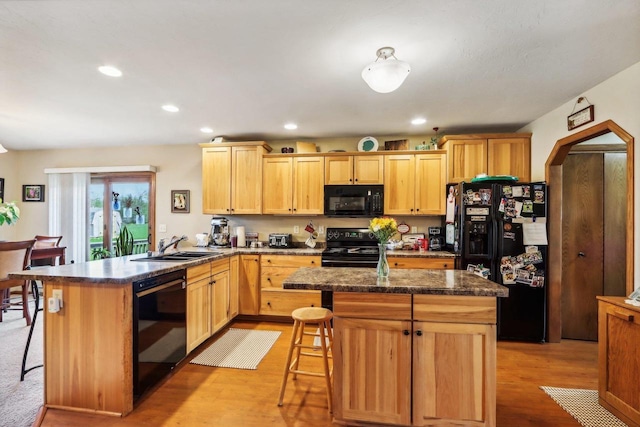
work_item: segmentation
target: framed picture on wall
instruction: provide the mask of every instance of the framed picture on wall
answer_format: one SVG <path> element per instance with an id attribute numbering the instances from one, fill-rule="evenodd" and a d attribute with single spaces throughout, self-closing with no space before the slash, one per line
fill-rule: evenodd
<path id="1" fill-rule="evenodd" d="M 45 185 L 23 185 L 22 188 L 23 188 L 22 195 L 23 195 L 22 200 L 24 202 L 44 202 L 44 197 Z"/>
<path id="2" fill-rule="evenodd" d="M 171 212 L 174 213 L 190 213 L 190 190 L 171 190 L 171 199 L 172 203 Z"/>
<path id="3" fill-rule="evenodd" d="M 4 201 L 4 178 L 0 178 L 0 202 Z"/>

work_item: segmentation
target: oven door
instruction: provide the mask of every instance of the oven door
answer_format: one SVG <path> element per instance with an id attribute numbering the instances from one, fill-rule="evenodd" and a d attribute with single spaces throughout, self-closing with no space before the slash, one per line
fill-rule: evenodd
<path id="1" fill-rule="evenodd" d="M 155 282 L 151 285 L 134 293 L 133 328 L 133 368 L 134 399 L 138 398 L 147 390 L 159 382 L 186 356 L 186 281 L 182 270 L 182 276 L 175 274 L 155 277 Z M 134 284 L 134 290 L 139 286 L 139 282 Z"/>

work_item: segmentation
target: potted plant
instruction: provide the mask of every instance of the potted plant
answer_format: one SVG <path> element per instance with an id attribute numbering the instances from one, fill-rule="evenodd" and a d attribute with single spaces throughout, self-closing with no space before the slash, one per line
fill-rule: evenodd
<path id="1" fill-rule="evenodd" d="M 116 256 L 118 257 L 133 254 L 134 241 L 134 237 L 132 233 L 128 230 L 126 225 L 124 225 L 121 230 L 117 239 L 116 238 L 115 246 Z"/>
<path id="2" fill-rule="evenodd" d="M 129 194 L 122 199 L 123 209 L 123 218 L 127 219 L 132 218 L 133 209 L 132 208 L 133 202 L 133 198 L 131 194 Z"/>
<path id="3" fill-rule="evenodd" d="M 8 225 L 14 224 L 19 219 L 20 211 L 18 207 L 16 206 L 15 202 L 7 202 L 3 203 L 1 198 L 0 201 L 0 226 L 6 223 Z"/>
<path id="4" fill-rule="evenodd" d="M 111 254 L 111 252 L 104 247 L 100 247 L 92 248 L 91 251 L 91 258 L 92 260 L 96 260 L 110 258 Z"/>

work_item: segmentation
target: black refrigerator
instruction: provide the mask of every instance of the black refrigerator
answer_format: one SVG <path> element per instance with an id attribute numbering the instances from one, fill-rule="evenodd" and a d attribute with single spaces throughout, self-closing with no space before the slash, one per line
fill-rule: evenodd
<path id="1" fill-rule="evenodd" d="M 538 342 L 544 342 L 546 337 L 546 303 L 547 293 L 545 283 L 547 251 L 547 185 L 543 182 L 530 183 L 485 181 L 468 183 L 464 182 L 447 184 L 446 189 L 447 206 L 445 220 L 445 249 L 455 252 L 458 256 L 457 268 L 471 271 L 509 288 L 509 297 L 498 299 L 498 339 Z"/>

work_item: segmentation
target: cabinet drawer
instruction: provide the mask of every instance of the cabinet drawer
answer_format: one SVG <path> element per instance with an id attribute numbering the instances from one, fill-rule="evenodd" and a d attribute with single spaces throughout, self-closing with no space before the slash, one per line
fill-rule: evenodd
<path id="1" fill-rule="evenodd" d="M 425 321 L 457 323 L 496 324 L 496 297 L 470 296 L 425 295 L 414 295 L 413 304 L 413 320 L 420 321 Z"/>
<path id="2" fill-rule="evenodd" d="M 320 291 L 275 290 L 267 289 L 263 289 L 261 293 L 261 300 L 260 315 L 268 315 L 291 316 L 292 311 L 298 308 L 312 306 L 317 307 L 321 307 L 321 298 Z"/>
<path id="3" fill-rule="evenodd" d="M 368 319 L 407 320 L 411 320 L 411 294 L 405 294 L 356 293 L 335 292 L 333 295 L 333 309 L 334 315 L 342 317 L 352 317 Z"/>
<path id="4" fill-rule="evenodd" d="M 263 288 L 282 289 L 282 283 L 285 279 L 296 271 L 299 267 L 272 267 L 262 267 L 261 276 L 261 287 Z"/>
<path id="5" fill-rule="evenodd" d="M 201 264 L 187 269 L 187 282 L 192 283 L 210 277 L 211 273 L 211 263 L 204 263 L 206 264 Z"/>
<path id="6" fill-rule="evenodd" d="M 229 258 L 224 259 L 211 262 L 211 274 L 212 276 L 221 272 L 230 270 L 229 269 Z"/>
<path id="7" fill-rule="evenodd" d="M 402 268 L 425 269 L 454 269 L 454 258 L 418 258 L 396 257 L 389 256 L 388 260 L 391 268 Z"/>
<path id="8" fill-rule="evenodd" d="M 320 256 L 307 256 L 285 255 L 261 255 L 261 266 L 264 267 L 272 266 L 283 267 L 321 267 L 321 260 Z"/>

